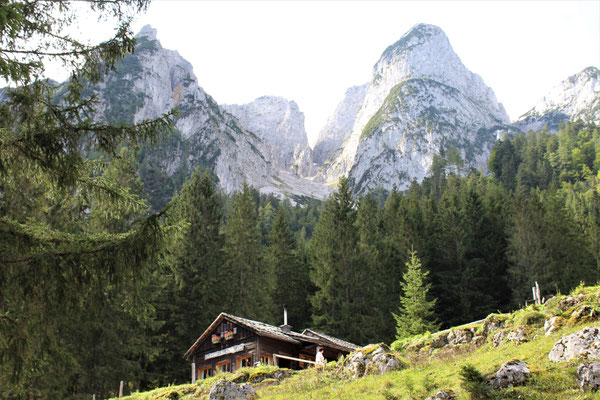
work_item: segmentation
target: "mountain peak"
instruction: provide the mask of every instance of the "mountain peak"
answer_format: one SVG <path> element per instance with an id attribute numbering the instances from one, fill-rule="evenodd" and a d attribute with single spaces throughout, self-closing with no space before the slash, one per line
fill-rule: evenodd
<path id="1" fill-rule="evenodd" d="M 378 186 L 406 188 L 413 179 L 423 180 L 434 157 L 442 148 L 447 149 L 455 142 L 468 166 L 485 168 L 485 158 L 496 139 L 495 131 L 509 122 L 508 116 L 490 88 L 486 86 L 481 78 L 467 69 L 453 50 L 445 33 L 437 25 L 417 24 L 392 45 L 385 50 L 373 69 L 373 76 L 366 89 L 358 107 L 347 108 L 352 111 L 345 120 L 352 122 L 352 127 L 344 132 L 343 144 L 326 158 L 318 152 L 319 160 L 329 158 L 321 169 L 317 178 L 331 183 L 343 175 L 348 176 L 356 192 L 364 193 Z"/>
<path id="2" fill-rule="evenodd" d="M 299 110 L 297 103 L 293 100 L 289 100 L 283 97 L 277 96 L 267 95 L 256 98 L 252 103 L 259 104 L 277 104 L 285 107 L 289 106 L 295 109 Z"/>
<path id="3" fill-rule="evenodd" d="M 576 74 L 570 76 L 555 86 L 530 110 L 519 118 L 514 124 L 523 131 L 538 130 L 546 127 L 552 132 L 558 131 L 560 122 L 572 121 L 580 119 L 587 123 L 591 122 L 596 123 L 600 122 L 600 69 L 590 66 Z"/>
<path id="4" fill-rule="evenodd" d="M 150 41 L 157 40 L 157 30 L 150 25 L 148 24 L 144 26 L 143 26 L 139 33 L 134 37 L 139 38 L 145 38 Z"/>
<path id="5" fill-rule="evenodd" d="M 390 61 L 393 56 L 399 53 L 410 49 L 416 46 L 429 42 L 434 38 L 448 42 L 448 40 L 442 29 L 437 26 L 421 23 L 414 26 L 407 32 L 396 42 L 390 46 L 382 53 L 381 60 Z"/>
<path id="6" fill-rule="evenodd" d="M 600 75 L 600 71 L 597 67 L 591 66 L 590 66 L 581 71 L 581 73 L 577 75 L 584 75 L 590 77 L 596 77 L 596 78 Z"/>
<path id="7" fill-rule="evenodd" d="M 225 110 L 237 118 L 244 127 L 255 134 L 270 146 L 274 166 L 281 169 L 289 169 L 297 164 L 299 154 L 308 146 L 308 141 L 304 126 L 304 115 L 300 110 L 296 102 L 277 96 L 262 96 L 250 103 L 239 105 L 221 105 Z M 312 164 L 312 160 L 306 159 L 307 163 Z"/>

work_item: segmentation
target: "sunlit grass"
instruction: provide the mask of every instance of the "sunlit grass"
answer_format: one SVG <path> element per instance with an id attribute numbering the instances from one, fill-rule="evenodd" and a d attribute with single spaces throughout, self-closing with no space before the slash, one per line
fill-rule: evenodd
<path id="1" fill-rule="evenodd" d="M 530 340 L 519 345 L 506 340 L 495 349 L 492 342 L 494 333 L 488 335 L 487 342 L 477 349 L 467 344 L 451 350 L 443 349 L 431 351 L 429 344 L 433 335 L 428 334 L 413 338 L 396 348 L 404 349 L 397 354 L 408 367 L 403 370 L 380 375 L 353 379 L 343 374 L 340 363 L 329 363 L 323 371 L 312 369 L 300 371 L 276 385 L 255 385 L 260 399 L 355 399 L 422 400 L 441 389 L 449 389 L 455 392 L 460 400 L 466 400 L 470 397 L 461 387 L 459 372 L 463 365 L 470 364 L 485 375 L 493 374 L 507 361 L 518 359 L 527 363 L 532 373 L 527 385 L 493 392 L 491 400 L 600 400 L 600 393 L 583 393 L 579 389 L 574 375 L 581 360 L 557 363 L 549 362 L 548 353 L 561 337 L 579 330 L 586 326 L 599 326 L 600 313 L 594 314 L 600 307 L 600 287 L 577 288 L 571 295 L 580 296 L 578 304 L 566 309 L 559 303 L 563 297 L 553 299 L 543 306 L 534 305 L 510 314 L 495 315 L 496 319 L 504 320 L 508 330 L 520 327 L 528 332 Z M 221 374 L 193 385 L 172 386 L 129 396 L 124 399 L 135 400 L 207 399 L 210 388 L 217 380 L 232 380 L 245 376 L 249 379 L 262 373 L 273 372 L 250 368 L 240 370 L 233 374 Z M 544 320 L 551 315 L 561 316 L 562 327 L 547 337 L 543 329 Z M 585 309 L 586 314 L 577 320 L 571 317 L 572 312 Z M 481 332 L 483 324 L 473 325 L 477 334 Z M 423 348 L 419 354 L 405 349 Z"/>

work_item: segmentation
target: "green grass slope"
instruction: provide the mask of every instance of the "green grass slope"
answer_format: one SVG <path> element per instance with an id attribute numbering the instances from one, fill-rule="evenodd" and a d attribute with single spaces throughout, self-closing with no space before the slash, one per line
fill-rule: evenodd
<path id="1" fill-rule="evenodd" d="M 540 306 L 533 305 L 511 314 L 492 314 L 484 322 L 460 329 L 471 328 L 475 336 L 485 336 L 485 343 L 476 345 L 473 341 L 455 346 L 441 347 L 435 344 L 441 333 L 416 337 L 392 344 L 397 356 L 409 367 L 399 371 L 353 379 L 342 372 L 341 363 L 330 362 L 324 371 L 308 370 L 300 371 L 279 382 L 270 378 L 255 385 L 259 399 L 424 399 L 441 389 L 451 389 L 458 395 L 458 399 L 470 399 L 469 394 L 461 388 L 460 370 L 463 365 L 470 364 L 484 374 L 495 373 L 504 362 L 516 359 L 526 362 L 532 374 L 527 385 L 492 392 L 490 399 L 556 400 L 577 399 L 600 399 L 600 393 L 584 393 L 579 390 L 575 377 L 576 368 L 584 359 L 555 363 L 549 361 L 548 354 L 552 347 L 561 337 L 579 330 L 586 326 L 600 326 L 600 286 L 576 289 L 570 296 L 557 296 Z M 132 400 L 187 399 L 207 399 L 210 388 L 217 380 L 230 380 L 243 381 L 239 373 L 220 375 L 193 385 L 181 385 L 133 395 L 126 398 Z M 493 337 L 503 329 L 507 337 L 510 332 L 520 331 L 528 338 L 520 344 L 506 340 L 494 348 Z M 544 324 L 546 318 L 557 316 L 559 328 L 550 335 L 545 335 Z M 261 379 L 252 379 L 249 375 L 273 372 L 263 368 L 241 371 L 250 383 Z M 504 327 L 486 334 L 491 322 L 502 322 Z"/>

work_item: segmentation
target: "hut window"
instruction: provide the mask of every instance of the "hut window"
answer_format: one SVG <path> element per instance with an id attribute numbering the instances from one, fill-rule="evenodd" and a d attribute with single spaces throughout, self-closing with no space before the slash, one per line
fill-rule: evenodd
<path id="1" fill-rule="evenodd" d="M 206 379 L 210 377 L 211 375 L 211 367 L 206 367 L 202 368 L 199 368 L 198 375 L 198 379 Z"/>
<path id="2" fill-rule="evenodd" d="M 262 355 L 261 358 L 261 364 L 264 365 L 273 365 L 273 357 L 269 355 Z"/>
<path id="3" fill-rule="evenodd" d="M 219 372 L 231 372 L 231 361 L 228 360 L 217 364 L 216 366 L 216 370 Z"/>
<path id="4" fill-rule="evenodd" d="M 251 360 L 252 356 L 250 355 L 246 355 L 248 356 L 244 356 L 237 359 L 237 368 L 250 367 L 251 365 Z"/>

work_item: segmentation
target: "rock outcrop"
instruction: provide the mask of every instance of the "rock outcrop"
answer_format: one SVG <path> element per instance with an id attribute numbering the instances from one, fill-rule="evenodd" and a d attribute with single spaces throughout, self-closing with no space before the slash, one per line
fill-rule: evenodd
<path id="1" fill-rule="evenodd" d="M 448 345 L 453 346 L 469 343 L 474 336 L 474 329 L 463 328 L 465 329 L 454 329 L 450 331 L 447 335 L 447 339 Z"/>
<path id="2" fill-rule="evenodd" d="M 223 381 L 218 381 L 211 387 L 209 394 L 209 400 L 252 400 L 257 398 L 255 389 L 250 384 L 242 384 L 240 385 L 233 382 Z"/>
<path id="3" fill-rule="evenodd" d="M 490 149 L 496 139 L 498 129 L 508 129 L 509 119 L 503 107 L 497 101 L 491 89 L 486 86 L 481 78 L 467 70 L 453 50 L 446 36 L 440 28 L 431 25 L 419 24 L 414 27 L 397 42 L 386 49 L 373 69 L 373 77 L 366 88 L 363 100 L 357 113 L 350 134 L 344 134 L 343 129 L 335 130 L 337 137 L 345 137 L 341 151 L 334 153 L 320 171 L 318 176 L 325 181 L 334 181 L 348 174 L 356 192 L 365 193 L 379 186 L 390 189 L 395 185 L 400 189 L 406 188 L 414 178 L 419 181 L 425 177 L 432 164 L 434 155 L 454 148 L 468 166 L 485 168 Z M 356 106 L 352 106 L 344 122 L 351 121 Z"/>
<path id="4" fill-rule="evenodd" d="M 342 150 L 342 145 L 351 132 L 357 115 L 363 102 L 368 84 L 358 86 L 353 86 L 346 91 L 344 98 L 338 105 L 335 111 L 328 119 L 325 126 L 321 130 L 314 147 L 314 160 L 318 165 L 322 165 L 331 158 L 335 158 Z"/>
<path id="5" fill-rule="evenodd" d="M 577 357 L 584 357 L 589 360 L 593 360 L 600 359 L 600 327 L 585 327 L 579 331 L 561 338 L 553 347 L 548 356 L 551 361 L 556 362 L 567 361 Z"/>
<path id="6" fill-rule="evenodd" d="M 271 384 L 275 384 L 293 375 L 295 373 L 291 370 L 287 369 L 277 369 L 271 372 L 265 371 L 256 370 L 256 371 L 242 369 L 242 370 L 237 372 L 235 377 L 231 381 L 238 384 L 244 383 L 257 384 L 264 382 L 267 382 Z"/>
<path id="7" fill-rule="evenodd" d="M 223 105 L 222 107 L 237 118 L 242 126 L 255 134 L 264 141 L 268 149 L 268 158 L 272 160 L 275 168 L 291 170 L 303 176 L 310 176 L 316 172 L 312 159 L 312 152 L 308 144 L 308 140 L 304 125 L 304 115 L 299 109 L 297 104 L 293 101 L 289 101 L 280 97 L 268 96 L 263 96 L 250 103 L 242 105 Z"/>
<path id="8" fill-rule="evenodd" d="M 512 360 L 504 363 L 496 373 L 493 378 L 489 380 L 489 381 L 493 388 L 497 390 L 499 389 L 522 385 L 526 384 L 531 374 L 527 364 L 519 360 Z"/>
<path id="9" fill-rule="evenodd" d="M 580 387 L 584 392 L 589 391 L 596 391 L 600 386 L 600 363 L 587 363 L 579 365 L 576 374 L 576 378 L 577 382 Z"/>
<path id="10" fill-rule="evenodd" d="M 473 327 L 468 328 L 458 328 L 434 334 L 430 338 L 413 344 L 409 344 L 407 348 L 408 350 L 415 351 L 425 350 L 430 351 L 436 350 L 453 352 L 459 349 L 472 346 L 477 347 L 482 346 L 487 340 L 486 336 Z"/>
<path id="11" fill-rule="evenodd" d="M 437 392 L 431 397 L 428 397 L 424 400 L 455 400 L 457 399 L 456 395 L 453 391 L 448 389 L 443 389 L 445 390 L 440 390 Z"/>
<path id="12" fill-rule="evenodd" d="M 389 347 L 382 343 L 375 345 L 370 345 L 359 349 L 349 355 L 343 362 L 343 372 L 355 378 L 359 378 L 368 375 L 380 375 L 392 371 L 401 369 L 405 366 L 392 353 Z"/>
<path id="13" fill-rule="evenodd" d="M 517 328 L 509 332 L 506 336 L 506 340 L 510 341 L 514 343 L 519 344 L 529 341 L 529 336 L 526 331 L 523 327 L 517 327 Z"/>
<path id="14" fill-rule="evenodd" d="M 562 318 L 561 318 L 557 316 L 553 316 L 551 317 L 546 319 L 544 323 L 544 327 L 545 335 L 550 335 L 562 326 Z"/>
<path id="15" fill-rule="evenodd" d="M 500 331 L 495 333 L 492 340 L 493 344 L 494 347 L 496 348 L 502 344 L 506 336 L 506 331 Z"/>
<path id="16" fill-rule="evenodd" d="M 546 127 L 552 132 L 556 132 L 561 122 L 581 120 L 587 123 L 600 123 L 600 70 L 595 67 L 588 67 L 579 73 L 571 76 L 558 84 L 529 111 L 523 115 L 515 122 L 515 126 L 525 132 L 540 130 Z"/>

